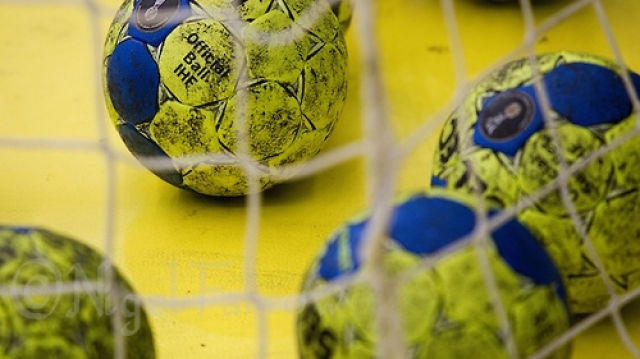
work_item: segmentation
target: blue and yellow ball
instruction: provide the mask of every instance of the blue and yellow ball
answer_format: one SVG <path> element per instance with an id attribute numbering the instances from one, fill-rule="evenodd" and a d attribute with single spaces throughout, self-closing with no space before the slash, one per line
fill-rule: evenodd
<path id="1" fill-rule="evenodd" d="M 478 248 L 462 241 L 473 233 L 477 220 L 470 198 L 435 191 L 429 194 L 419 193 L 400 200 L 393 210 L 384 245 L 384 267 L 391 280 L 398 283 L 398 308 L 383 308 L 397 314 L 402 322 L 403 336 L 412 358 L 509 358 L 505 338 L 478 257 Z M 303 297 L 307 300 L 297 314 L 297 336 L 301 358 L 374 358 L 379 341 L 375 327 L 376 298 L 364 276 L 365 260 L 362 253 L 370 220 L 366 215 L 352 219 L 334 233 L 308 271 L 302 287 Z M 530 356 L 561 334 L 570 326 L 565 292 L 560 274 L 545 250 L 527 230 L 515 220 L 510 220 L 484 237 L 481 245 L 486 256 L 502 304 L 507 316 L 520 357 Z M 570 345 L 564 345 L 547 358 L 566 359 L 570 352 Z M 313 294 L 346 282 L 350 283 L 327 295 L 317 297 Z M 437 254 L 442 256 L 433 266 L 425 266 L 426 259 L 435 260 Z M 499 213 L 491 210 L 490 217 Z"/>
<path id="2" fill-rule="evenodd" d="M 621 75 L 622 69 L 610 60 L 589 54 L 564 51 L 539 55 L 537 61 L 550 104 L 549 123 L 545 122 L 540 96 L 534 87 L 533 71 L 527 58 L 509 63 L 480 82 L 466 97 L 444 126 L 434 158 L 432 184 L 467 193 L 478 193 L 501 206 L 520 205 L 519 218 L 545 246 L 560 268 L 567 284 L 571 310 L 576 313 L 588 313 L 604 308 L 611 296 L 603 279 L 607 276 L 619 295 L 640 285 L 640 171 L 640 143 L 636 137 L 615 148 L 606 149 L 613 141 L 627 134 L 637 126 L 637 118 Z M 577 224 L 570 217 L 570 212 L 558 189 L 564 185 L 569 200 L 581 222 Z M 565 179 L 559 178 L 561 160 L 576 171 Z M 534 201 L 529 197 L 555 183 L 556 189 Z M 636 89 L 640 88 L 640 76 L 630 71 L 630 79 Z M 586 160 L 597 151 L 603 154 Z M 595 251 L 589 250 L 588 238 Z M 604 267 L 599 269 L 598 258 Z"/>
<path id="3" fill-rule="evenodd" d="M 252 188 L 257 191 L 266 189 L 290 177 L 298 167 L 321 150 L 342 111 L 347 92 L 347 50 L 340 24 L 326 0 L 290 0 L 274 1 L 252 0 L 126 0 L 110 27 L 104 47 L 104 89 L 107 108 L 114 125 L 127 148 L 157 176 L 175 186 L 214 196 L 238 196 L 247 194 Z M 249 185 L 250 177 L 255 179 L 255 187 Z"/>

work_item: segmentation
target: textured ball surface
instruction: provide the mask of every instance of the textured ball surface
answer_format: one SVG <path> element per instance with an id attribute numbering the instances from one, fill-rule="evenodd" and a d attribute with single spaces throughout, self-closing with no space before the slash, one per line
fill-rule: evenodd
<path id="1" fill-rule="evenodd" d="M 274 1 L 252 0 L 169 0 L 165 1 L 127 0 L 121 7 L 110 27 L 104 48 L 104 89 L 108 112 L 125 144 L 138 159 L 159 177 L 176 186 L 209 195 L 234 196 L 248 194 L 247 170 L 257 173 L 260 190 L 268 188 L 292 175 L 294 164 L 302 164 L 321 150 L 342 110 L 347 91 L 347 52 L 340 24 L 326 0 L 282 0 Z"/>
<path id="2" fill-rule="evenodd" d="M 343 32 L 347 33 L 346 32 L 350 26 L 353 17 L 354 5 L 353 0 L 330 0 L 332 10 L 338 19 Z"/>
<path id="3" fill-rule="evenodd" d="M 145 311 L 139 301 L 134 300 L 131 286 L 112 268 L 98 252 L 79 242 L 43 229 L 0 226 L 0 285 L 11 293 L 0 297 L 0 349 L 3 358 L 78 358 L 98 358 L 111 359 L 115 357 L 116 335 L 122 335 L 125 341 L 127 358 L 155 358 L 153 337 Z M 115 273 L 115 285 L 106 283 L 96 289 L 80 282 L 107 280 L 109 273 Z M 32 293 L 40 287 L 43 291 L 45 287 L 61 290 L 70 286 L 74 292 L 44 293 Z M 115 333 L 112 326 L 115 315 L 120 315 L 122 325 L 120 334 Z M 120 301 L 113 295 L 117 290 Z"/>
<path id="4" fill-rule="evenodd" d="M 432 184 L 464 192 L 478 192 L 503 206 L 512 205 L 552 183 L 559 175 L 560 153 L 568 165 L 577 165 L 590 154 L 629 132 L 634 127 L 637 120 L 617 66 L 610 61 L 592 55 L 569 52 L 558 52 L 539 56 L 538 61 L 551 106 L 550 118 L 561 144 L 559 149 L 554 141 L 551 130 L 545 126 L 539 98 L 534 89 L 531 66 L 526 59 L 511 62 L 488 77 L 475 87 L 445 124 L 434 159 Z M 571 200 L 584 224 L 585 231 L 619 294 L 640 285 L 640 212 L 639 189 L 640 142 L 635 138 L 592 161 L 567 179 L 566 186 Z M 596 267 L 594 257 L 585 245 L 584 236 L 579 235 L 560 196 L 556 189 L 519 213 L 518 217 L 546 247 L 565 277 L 572 312 L 587 313 L 603 308 L 610 298 L 601 273 Z M 640 76 L 631 72 L 631 78 L 636 88 L 640 88 Z"/>
<path id="5" fill-rule="evenodd" d="M 472 232 L 476 223 L 476 217 L 468 199 L 439 192 L 416 194 L 398 203 L 393 210 L 385 244 L 384 265 L 394 281 L 406 278 L 399 287 L 399 308 L 382 310 L 394 310 L 402 319 L 405 341 L 413 358 L 508 358 L 505 342 L 479 263 L 477 249 L 468 245 L 447 254 L 432 267 L 416 268 L 426 257 L 441 253 L 449 246 L 459 244 L 461 239 Z M 359 281 L 363 263 L 360 253 L 369 219 L 360 217 L 351 220 L 334 234 L 307 273 L 302 287 L 303 293 L 349 278 L 355 280 L 344 289 L 306 304 L 297 315 L 298 344 L 301 358 L 374 358 L 377 341 L 374 326 L 375 297 L 366 281 Z M 485 248 L 500 298 L 508 316 L 520 357 L 527 357 L 569 328 L 569 318 L 562 279 L 551 259 L 532 235 L 517 221 L 511 220 L 493 232 L 487 239 Z M 558 348 L 549 358 L 563 359 L 569 356 L 570 346 Z M 406 276 L 409 270 L 416 271 L 410 276 Z"/>

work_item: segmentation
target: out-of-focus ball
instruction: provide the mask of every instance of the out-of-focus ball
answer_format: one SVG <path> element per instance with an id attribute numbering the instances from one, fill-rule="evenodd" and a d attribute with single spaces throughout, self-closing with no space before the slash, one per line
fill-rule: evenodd
<path id="1" fill-rule="evenodd" d="M 537 59 L 550 104 L 549 119 L 561 144 L 557 147 L 552 130 L 544 124 L 540 97 L 534 88 L 532 70 L 527 59 L 513 61 L 489 76 L 473 89 L 459 108 L 445 124 L 434 159 L 432 184 L 463 192 L 477 192 L 503 206 L 515 204 L 558 179 L 561 155 L 569 166 L 579 164 L 590 155 L 627 133 L 636 126 L 637 119 L 617 65 L 607 59 L 587 54 L 568 52 L 557 52 L 541 55 Z M 566 185 L 568 196 L 584 225 L 584 229 L 618 294 L 640 285 L 640 169 L 640 141 L 636 138 L 589 162 L 561 184 Z M 575 227 L 559 191 L 555 190 L 520 212 L 518 217 L 546 247 L 564 275 L 568 289 L 571 311 L 578 313 L 589 313 L 604 307 L 610 298 L 601 273 L 596 267 L 595 257 L 587 247 L 585 239 Z M 635 88 L 640 88 L 640 76 L 630 73 Z"/>
<path id="2" fill-rule="evenodd" d="M 347 33 L 346 32 L 350 26 L 353 17 L 354 5 L 353 0 L 329 0 L 332 10 L 338 19 L 343 32 Z"/>
<path id="3" fill-rule="evenodd" d="M 126 358 L 155 358 L 153 335 L 144 309 L 131 287 L 115 268 L 93 249 L 75 240 L 40 228 L 0 226 L 0 286 L 6 290 L 0 297 L 0 348 L 3 358 L 29 359 L 44 358 L 115 358 L 117 341 L 122 340 L 126 347 Z M 119 316 L 121 321 L 114 321 L 115 316 Z"/>
<path id="4" fill-rule="evenodd" d="M 402 321 L 404 338 L 412 358 L 509 358 L 503 333 L 480 265 L 478 249 L 461 241 L 473 232 L 477 220 L 468 198 L 435 191 L 429 194 L 416 194 L 400 201 L 393 209 L 384 249 L 384 266 L 392 281 L 398 283 L 398 307 L 379 309 L 396 312 Z M 362 254 L 369 218 L 356 217 L 335 232 L 307 273 L 302 287 L 303 297 L 309 300 L 297 313 L 297 338 L 301 358 L 373 358 L 378 344 L 375 328 L 376 300 L 365 272 Z M 545 250 L 525 228 L 515 220 L 510 220 L 484 238 L 483 249 L 503 307 L 506 312 L 519 355 L 526 358 L 569 328 L 569 317 L 561 276 Z M 346 280 L 352 280 L 349 285 L 333 294 L 316 299 L 319 293 Z M 548 358 L 563 359 L 568 357 L 571 347 L 567 345 L 557 349 Z M 443 255 L 433 267 L 420 266 L 428 256 Z M 454 251 L 450 246 L 462 246 Z"/>
<path id="5" fill-rule="evenodd" d="M 209 195 L 236 196 L 249 193 L 248 170 L 259 179 L 258 190 L 266 189 L 291 176 L 295 167 L 320 152 L 342 110 L 347 91 L 347 51 L 338 20 L 325 0 L 288 0 L 274 1 L 252 0 L 127 0 L 121 7 L 110 27 L 104 48 L 104 88 L 108 112 L 124 143 L 137 158 L 159 177 L 176 186 Z"/>

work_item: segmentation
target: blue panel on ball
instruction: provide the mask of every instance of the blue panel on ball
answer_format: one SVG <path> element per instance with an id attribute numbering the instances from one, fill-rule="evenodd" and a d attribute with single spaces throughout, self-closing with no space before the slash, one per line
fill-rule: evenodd
<path id="1" fill-rule="evenodd" d="M 560 273 L 551 258 L 543 247 L 523 225 L 516 220 L 511 220 L 494 230 L 492 235 L 498 251 L 507 264 L 515 271 L 526 277 L 531 279 L 535 284 L 549 286 L 556 285 L 556 292 L 567 306 L 567 297 L 562 282 L 562 278 Z M 492 212 L 491 215 L 494 215 L 498 212 Z"/>
<path id="2" fill-rule="evenodd" d="M 636 74 L 638 73 L 630 72 L 630 76 L 636 92 L 637 96 L 640 97 L 640 75 Z"/>
<path id="3" fill-rule="evenodd" d="M 538 100 L 533 86 L 529 85 L 515 88 L 495 95 L 486 100 L 478 116 L 473 137 L 474 142 L 480 146 L 504 153 L 510 156 L 514 156 L 531 135 L 543 127 L 544 123 L 542 113 L 538 104 Z"/>
<path id="4" fill-rule="evenodd" d="M 171 31 L 192 15 L 192 12 L 188 0 L 136 0 L 133 12 L 129 21 L 129 35 L 144 42 L 157 47 L 167 36 Z"/>
<path id="5" fill-rule="evenodd" d="M 445 180 L 438 177 L 434 175 L 434 176 L 431 177 L 431 186 L 434 187 L 446 187 L 447 183 Z"/>
<path id="6" fill-rule="evenodd" d="M 106 70 L 106 78 L 109 95 L 116 111 L 125 122 L 135 125 L 152 119 L 158 110 L 157 90 L 160 82 L 158 67 L 144 44 L 134 39 L 128 39 L 119 44 L 108 59 Z"/>
<path id="7" fill-rule="evenodd" d="M 147 168 L 156 175 L 167 182 L 181 188 L 183 183 L 182 176 L 175 170 L 167 169 L 169 170 L 153 168 L 147 159 L 151 158 L 156 159 L 165 159 L 170 160 L 170 158 L 157 144 L 140 134 L 136 128 L 129 124 L 125 124 L 118 126 L 118 131 L 124 143 L 131 153 Z"/>
<path id="8" fill-rule="evenodd" d="M 426 255 L 433 254 L 463 237 L 470 234 L 475 226 L 476 220 L 474 212 L 465 205 L 445 198 L 435 197 L 427 197 L 423 195 L 417 195 L 399 205 L 393 213 L 390 230 L 391 237 L 409 251 L 419 255 Z"/>
<path id="9" fill-rule="evenodd" d="M 589 126 L 607 123 L 617 123 L 629 116 L 632 110 L 632 104 L 621 77 L 615 71 L 602 66 L 585 63 L 568 63 L 557 67 L 546 74 L 544 80 L 549 96 L 550 101 L 553 109 L 572 123 L 583 126 Z M 634 75 L 634 82 L 638 82 L 637 75 Z"/>
<path id="10" fill-rule="evenodd" d="M 403 247 L 407 250 L 417 255 L 425 255 L 432 254 L 461 238 L 471 233 L 475 225 L 475 214 L 471 209 L 460 203 L 444 198 L 430 197 L 420 194 L 409 199 L 395 208 L 390 223 L 390 236 Z M 320 260 L 318 274 L 326 280 L 332 280 L 342 275 L 353 273 L 359 269 L 361 261 L 358 256 L 360 244 L 364 237 L 368 219 L 355 224 L 351 224 L 332 239 L 327 246 L 325 254 Z"/>
<path id="11" fill-rule="evenodd" d="M 328 281 L 336 279 L 343 275 L 355 272 L 360 266 L 360 262 L 358 258 L 360 243 L 364 237 L 364 232 L 367 221 L 348 225 L 346 228 L 331 239 L 327 247 L 324 255 L 320 260 L 318 274 L 324 279 Z"/>
<path id="12" fill-rule="evenodd" d="M 35 231 L 35 228 L 31 227 L 15 226 L 10 226 L 0 225 L 0 229 L 4 229 L 9 230 L 17 234 L 27 235 L 30 234 Z"/>

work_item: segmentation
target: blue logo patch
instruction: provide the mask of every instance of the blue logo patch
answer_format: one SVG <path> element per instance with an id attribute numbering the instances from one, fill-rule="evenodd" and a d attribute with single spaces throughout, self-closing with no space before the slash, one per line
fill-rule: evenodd
<path id="1" fill-rule="evenodd" d="M 544 126 L 543 118 L 538 103 L 534 87 L 530 85 L 520 87 L 500 93 L 489 98 L 478 115 L 478 120 L 475 125 L 475 129 L 473 139 L 476 144 L 487 148 L 502 152 L 510 156 L 514 156 L 532 134 Z"/>
<path id="2" fill-rule="evenodd" d="M 129 35 L 146 43 L 157 46 L 162 42 L 171 31 L 192 15 L 192 12 L 188 0 L 137 0 L 129 24 Z"/>

